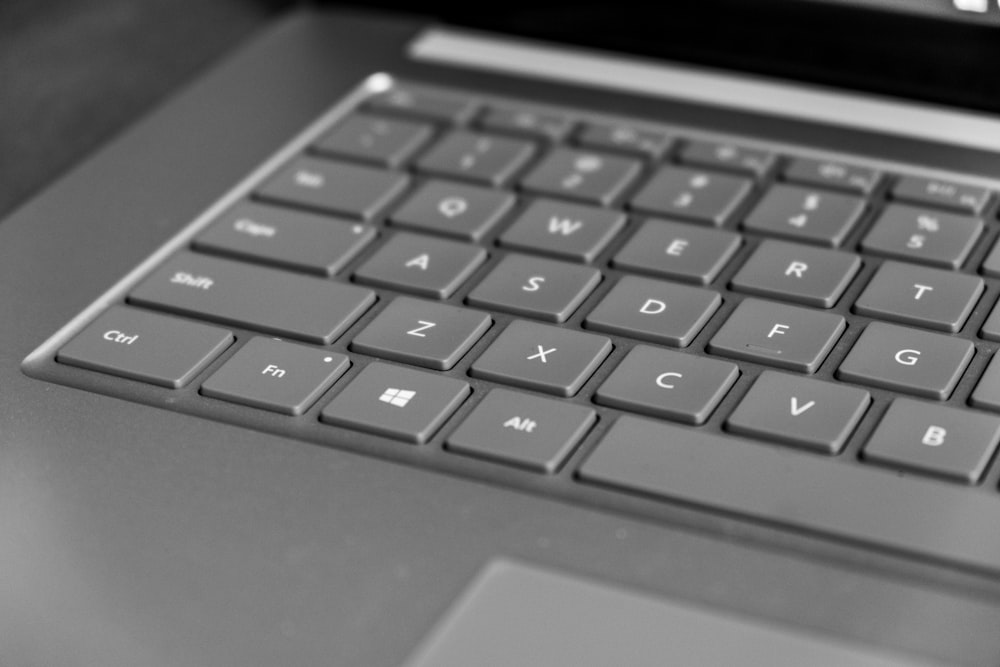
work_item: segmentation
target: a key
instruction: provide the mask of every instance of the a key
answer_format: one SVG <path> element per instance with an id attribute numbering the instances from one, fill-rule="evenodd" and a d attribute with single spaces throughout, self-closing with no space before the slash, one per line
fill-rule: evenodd
<path id="1" fill-rule="evenodd" d="M 595 401 L 601 404 L 692 424 L 700 424 L 705 422 L 739 377 L 739 371 L 736 364 L 643 345 L 638 345 L 632 349 L 611 375 L 604 381 L 595 393 Z"/>
<path id="2" fill-rule="evenodd" d="M 521 250 L 543 253 L 551 256 L 591 263 L 625 225 L 626 215 L 616 211 L 547 199 L 538 199 L 528 206 L 499 238 L 500 244 Z"/>
<path id="3" fill-rule="evenodd" d="M 428 441 L 446 420 L 457 410 L 470 394 L 471 388 L 466 382 L 432 373 L 376 362 L 368 365 L 321 412 L 321 421 L 343 427 L 360 430 L 415 444 L 422 444 Z"/>
<path id="4" fill-rule="evenodd" d="M 708 352 L 803 372 L 812 373 L 818 368 L 846 328 L 845 319 L 839 315 L 753 299 L 744 299 L 708 344 Z"/>
<path id="5" fill-rule="evenodd" d="M 346 356 L 324 350 L 267 338 L 255 337 L 250 340 L 205 381 L 200 390 L 203 395 L 289 415 L 302 415 L 351 365 Z"/>
<path id="6" fill-rule="evenodd" d="M 403 297 L 397 297 L 353 339 L 350 350 L 438 370 L 448 370 L 454 366 L 491 326 L 492 320 L 487 314 L 468 309 Z"/>
<path id="7" fill-rule="evenodd" d="M 567 135 L 572 127 L 572 122 L 566 117 L 560 114 L 550 112 L 510 107 L 494 107 L 487 110 L 479 122 L 480 126 L 487 130 L 508 133 L 553 141 L 558 141 Z"/>
<path id="8" fill-rule="evenodd" d="M 870 405 L 871 399 L 868 392 L 857 388 L 765 370 L 759 377 L 726 422 L 726 428 L 732 432 L 787 444 L 831 455 L 839 453 Z"/>
<path id="9" fill-rule="evenodd" d="M 130 303 L 192 316 L 319 344 L 329 344 L 358 319 L 375 301 L 375 293 L 368 289 L 259 266 L 187 252 L 181 252 L 174 255 L 135 288 L 126 299 Z"/>
<path id="10" fill-rule="evenodd" d="M 654 215 L 663 215 L 716 226 L 723 225 L 751 191 L 752 183 L 749 179 L 683 167 L 666 166 L 660 168 L 653 178 L 631 198 L 630 207 L 637 211 Z"/>
<path id="11" fill-rule="evenodd" d="M 200 251 L 230 256 L 323 276 L 332 276 L 366 247 L 378 234 L 373 227 L 355 222 L 334 219 L 326 216 L 248 202 L 243 202 L 228 211 L 193 241 L 193 247 Z"/>
<path id="12" fill-rule="evenodd" d="M 525 164 L 535 151 L 534 143 L 518 139 L 458 130 L 448 134 L 417 160 L 416 167 L 419 171 L 430 174 L 468 180 L 492 186 L 499 186 L 507 181 Z"/>
<path id="13" fill-rule="evenodd" d="M 355 279 L 360 282 L 440 299 L 449 298 L 486 259 L 487 253 L 482 247 L 409 233 L 397 233 L 360 267 L 354 272 Z"/>
<path id="14" fill-rule="evenodd" d="M 775 160 L 775 155 L 769 151 L 741 146 L 734 143 L 693 140 L 687 142 L 680 151 L 680 159 L 684 164 L 733 172 L 757 178 L 762 177 L 771 167 Z"/>
<path id="15" fill-rule="evenodd" d="M 689 224 L 651 220 L 644 223 L 640 229 L 614 257 L 612 263 L 614 267 L 700 284 L 709 284 L 726 265 L 742 244 L 739 234 L 728 231 L 702 228 Z"/>
<path id="16" fill-rule="evenodd" d="M 981 478 L 1000 440 L 1000 418 L 988 415 L 898 397 L 892 403 L 862 451 L 862 457 L 866 460 L 895 468 L 912 470 L 968 484 L 974 484 Z"/>
<path id="17" fill-rule="evenodd" d="M 851 195 L 789 185 L 776 184 L 770 189 L 743 222 L 742 227 L 747 230 L 788 239 L 832 247 L 840 246 L 865 209 L 864 199 Z"/>
<path id="18" fill-rule="evenodd" d="M 860 268 L 862 262 L 856 255 L 783 242 L 769 240 L 761 243 L 749 259 L 731 281 L 731 287 L 736 290 L 823 308 L 831 308 L 836 303 Z"/>
<path id="19" fill-rule="evenodd" d="M 990 193 L 986 188 L 938 179 L 913 176 L 902 176 L 891 190 L 893 199 L 918 204 L 924 204 L 970 214 L 979 214 L 987 203 Z"/>
<path id="20" fill-rule="evenodd" d="M 590 329 L 642 339 L 657 343 L 679 347 L 686 347 L 701 330 L 723 302 L 718 293 L 710 290 L 632 276 L 624 276 L 587 317 L 584 325 Z"/>
<path id="21" fill-rule="evenodd" d="M 411 228 L 472 241 L 479 241 L 513 206 L 516 201 L 514 194 L 483 187 L 440 180 L 432 180 L 425 183 L 390 216 L 390 223 L 394 226 Z"/>
<path id="22" fill-rule="evenodd" d="M 446 449 L 543 473 L 554 473 L 586 434 L 596 420 L 596 413 L 591 408 L 504 389 L 493 389 L 447 439 Z"/>
<path id="23" fill-rule="evenodd" d="M 991 311 L 987 319 L 984 323 L 980 331 L 980 336 L 988 340 L 995 341 L 1000 341 L 1000 302 L 997 303 Z"/>
<path id="24" fill-rule="evenodd" d="M 584 300 L 601 281 L 601 273 L 597 269 L 521 255 L 511 254 L 505 257 L 467 297 L 467 302 L 472 305 L 487 308 L 496 309 L 554 322 L 562 322 L 569 318 Z"/>
<path id="25" fill-rule="evenodd" d="M 955 333 L 960 330 L 984 291 L 984 281 L 979 277 L 941 270 L 888 261 L 883 263 L 871 281 L 856 301 L 854 307 L 855 312 L 873 317 Z"/>
<path id="26" fill-rule="evenodd" d="M 360 160 L 391 168 L 398 168 L 424 144 L 432 135 L 432 125 L 398 119 L 391 119 L 359 114 L 350 116 L 317 142 L 314 147 L 317 152 Z"/>
<path id="27" fill-rule="evenodd" d="M 525 190 L 546 195 L 553 195 L 606 206 L 612 203 L 635 178 L 640 172 L 640 163 L 632 159 L 600 153 L 562 148 L 555 148 L 522 179 L 520 185 Z"/>
<path id="28" fill-rule="evenodd" d="M 975 348 L 970 341 L 874 321 L 868 325 L 838 369 L 837 378 L 939 400 L 948 398 L 974 354 Z"/>
<path id="29" fill-rule="evenodd" d="M 881 173 L 874 169 L 832 160 L 821 160 L 805 158 L 793 158 L 784 171 L 784 177 L 787 181 L 867 195 L 872 192 L 880 181 Z"/>
<path id="30" fill-rule="evenodd" d="M 987 409 L 1000 412 L 1000 355 L 994 354 L 990 362 L 971 395 L 969 401 L 974 407 Z"/>
<path id="31" fill-rule="evenodd" d="M 59 350 L 56 357 L 59 362 L 170 388 L 184 387 L 204 368 L 233 343 L 234 337 L 230 331 L 216 327 L 120 306 L 113 306 L 103 313 Z"/>
<path id="32" fill-rule="evenodd" d="M 983 221 L 978 218 L 934 211 L 928 209 L 895 204 L 887 206 L 861 244 L 863 250 L 890 257 L 952 269 L 959 268 L 974 246 L 983 229 Z"/>
<path id="33" fill-rule="evenodd" d="M 459 124 L 471 118 L 478 106 L 475 102 L 467 98 L 403 87 L 398 87 L 373 97 L 366 103 L 366 108 L 386 113 L 391 113 L 453 124 Z"/>
<path id="34" fill-rule="evenodd" d="M 266 200 L 295 205 L 364 220 L 371 220 L 389 205 L 407 186 L 410 179 L 408 175 L 365 166 L 308 157 L 298 157 L 283 168 L 257 191 L 257 196 Z"/>
<path id="35" fill-rule="evenodd" d="M 514 320 L 469 369 L 473 376 L 565 397 L 575 395 L 608 355 L 613 347 L 609 339 L 592 334 L 519 320 Z"/>
<path id="36" fill-rule="evenodd" d="M 661 132 L 639 128 L 625 124 L 586 124 L 577 135 L 576 140 L 579 145 L 586 147 L 619 152 L 640 157 L 657 159 L 663 155 L 673 142 L 669 136 Z"/>

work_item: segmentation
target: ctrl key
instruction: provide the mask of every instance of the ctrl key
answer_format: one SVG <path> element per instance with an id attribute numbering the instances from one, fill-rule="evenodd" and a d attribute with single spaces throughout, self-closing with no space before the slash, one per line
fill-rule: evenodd
<path id="1" fill-rule="evenodd" d="M 59 362 L 170 388 L 182 388 L 206 366 L 234 342 L 233 334 L 225 329 L 116 305 L 109 309 L 83 330 L 58 352 L 56 358 Z"/>

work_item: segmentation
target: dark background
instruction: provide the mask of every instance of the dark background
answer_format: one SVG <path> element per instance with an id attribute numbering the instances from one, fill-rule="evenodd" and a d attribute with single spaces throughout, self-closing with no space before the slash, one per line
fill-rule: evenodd
<path id="1" fill-rule="evenodd" d="M 418 9 L 447 21 L 486 29 L 499 27 L 525 36 L 586 44 L 898 96 L 1000 113 L 1000 30 L 873 11 L 852 11 L 803 0 L 692 0 L 665 2 L 653 7 L 627 2 L 553 2 L 505 0 L 494 3 L 471 3 L 472 10 L 426 0 Z M 299 2 L 292 0 L 0 0 L 0 216 L 6 213 L 251 35 L 278 14 L 297 5 L 352 6 L 356 9 L 415 11 L 415 4 L 389 1 L 359 3 Z"/>

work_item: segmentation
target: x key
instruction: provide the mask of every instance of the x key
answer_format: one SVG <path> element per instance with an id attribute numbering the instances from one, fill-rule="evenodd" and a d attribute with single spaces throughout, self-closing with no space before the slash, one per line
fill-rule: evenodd
<path id="1" fill-rule="evenodd" d="M 572 396 L 577 392 L 612 350 L 612 344 L 607 337 L 519 320 L 514 320 L 471 367 L 470 372 L 474 376 L 562 396 Z"/>

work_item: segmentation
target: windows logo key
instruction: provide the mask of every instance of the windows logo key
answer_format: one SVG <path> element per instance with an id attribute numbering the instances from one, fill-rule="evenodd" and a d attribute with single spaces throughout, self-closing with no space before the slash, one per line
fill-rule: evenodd
<path id="1" fill-rule="evenodd" d="M 392 388 L 386 388 L 379 398 L 380 401 L 399 407 L 404 407 L 415 395 L 415 391 Z"/>

